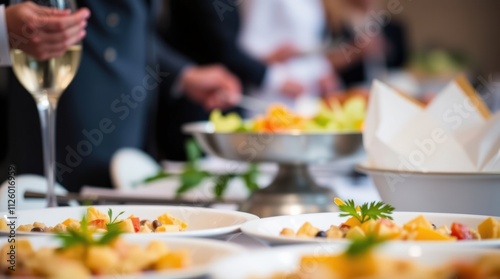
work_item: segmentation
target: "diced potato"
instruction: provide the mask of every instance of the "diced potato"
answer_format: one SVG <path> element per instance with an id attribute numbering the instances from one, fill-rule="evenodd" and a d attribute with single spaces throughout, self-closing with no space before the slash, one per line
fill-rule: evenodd
<path id="1" fill-rule="evenodd" d="M 351 227 L 351 228 L 356 226 L 360 226 L 361 224 L 361 223 L 358 219 L 354 217 L 351 217 L 343 223 L 345 224 Z"/>
<path id="2" fill-rule="evenodd" d="M 68 218 L 61 223 L 64 224 L 66 226 L 70 226 L 70 224 L 74 223 L 78 223 L 79 225 L 80 221 L 76 220 L 77 219 Z"/>
<path id="3" fill-rule="evenodd" d="M 88 268 L 92 270 L 93 273 L 100 274 L 111 274 L 115 272 L 119 263 L 120 263 L 120 259 L 117 253 L 113 251 L 112 247 L 106 246 L 93 246 L 88 248 L 85 263 Z"/>
<path id="4" fill-rule="evenodd" d="M 351 239 L 362 238 L 366 236 L 364 232 L 360 226 L 357 226 L 350 228 L 346 235 L 347 240 L 348 239 Z"/>
<path id="5" fill-rule="evenodd" d="M 127 233 L 135 233 L 135 230 L 131 219 L 125 219 L 117 223 L 119 228 L 124 232 Z"/>
<path id="6" fill-rule="evenodd" d="M 375 233 L 382 238 L 387 239 L 397 239 L 401 237 L 401 229 L 391 221 L 386 219 L 381 219 L 376 222 L 375 231 Z"/>
<path id="7" fill-rule="evenodd" d="M 186 223 L 179 219 L 167 213 L 164 214 L 158 217 L 158 221 L 161 222 L 162 225 L 176 225 L 180 227 L 180 230 L 184 230 L 187 229 L 188 225 Z"/>
<path id="8" fill-rule="evenodd" d="M 423 227 L 418 227 L 416 230 L 415 240 L 420 240 L 441 241 L 455 241 L 456 239 L 455 237 L 447 236 L 449 235 L 444 235 L 436 231 L 436 230 Z"/>
<path id="9" fill-rule="evenodd" d="M 188 267 L 190 264 L 190 260 L 189 253 L 186 251 L 182 250 L 180 251 L 176 251 L 168 253 L 160 258 L 159 259 L 154 265 L 154 269 L 156 270 L 160 270 L 177 269 Z"/>
<path id="10" fill-rule="evenodd" d="M 91 206 L 87 208 L 87 220 L 89 223 L 97 219 L 102 219 L 106 221 L 106 224 L 110 222 L 109 217 L 108 215 L 98 210 L 94 207 Z"/>
<path id="11" fill-rule="evenodd" d="M 139 233 L 150 233 L 153 231 L 146 225 L 142 225 L 144 226 L 141 226 Z"/>
<path id="12" fill-rule="evenodd" d="M 314 237 L 320 230 L 312 225 L 311 223 L 307 222 L 305 222 L 298 230 L 296 235 L 300 237 Z"/>
<path id="13" fill-rule="evenodd" d="M 26 232 L 30 232 L 33 228 L 33 225 L 29 224 L 25 225 L 20 225 L 17 230 L 20 231 Z"/>
<path id="14" fill-rule="evenodd" d="M 362 224 L 361 227 L 363 230 L 365 234 L 367 234 L 375 231 L 375 230 L 377 223 L 375 220 L 370 219 Z"/>
<path id="15" fill-rule="evenodd" d="M 10 243 L 6 242 L 0 249 L 0 270 L 5 271 L 10 264 L 9 262 L 11 255 L 11 253 L 15 253 L 14 259 L 18 263 L 24 261 L 33 253 L 33 249 L 30 242 L 25 239 L 16 239 L 14 243 Z M 11 248 L 14 248 L 13 252 Z"/>
<path id="16" fill-rule="evenodd" d="M 428 220 L 422 215 L 419 215 L 419 216 L 408 222 L 403 226 L 405 230 L 409 231 L 413 231 L 418 229 L 419 228 L 433 229 L 432 223 Z"/>
<path id="17" fill-rule="evenodd" d="M 4 218 L 0 218 L 0 230 L 10 230 L 10 229 L 7 225 L 7 223 L 5 219 Z"/>
<path id="18" fill-rule="evenodd" d="M 68 248 L 58 251 L 58 254 L 62 257 L 69 259 L 80 261 L 83 261 L 85 256 L 86 250 L 86 248 L 82 245 L 75 245 Z"/>
<path id="19" fill-rule="evenodd" d="M 150 242 L 146 248 L 147 253 L 151 255 L 154 260 L 155 261 L 156 261 L 161 257 L 169 252 L 169 250 L 163 241 L 154 240 Z"/>
<path id="20" fill-rule="evenodd" d="M 34 222 L 33 225 L 33 227 L 36 227 L 44 229 L 46 228 L 46 225 L 44 223 L 38 222 Z"/>
<path id="21" fill-rule="evenodd" d="M 157 228 L 156 228 L 155 232 L 177 232 L 181 231 L 181 228 L 177 225 L 166 225 L 164 224 Z"/>
<path id="22" fill-rule="evenodd" d="M 145 249 L 138 245 L 129 245 L 127 250 L 120 262 L 119 268 L 120 274 L 127 274 L 140 272 L 140 271 L 151 267 L 154 263 L 154 259 Z"/>
<path id="23" fill-rule="evenodd" d="M 57 224 L 53 229 L 52 231 L 55 232 L 67 232 L 67 227 L 65 225 L 61 224 Z"/>
<path id="24" fill-rule="evenodd" d="M 500 221 L 493 219 L 495 218 L 489 217 L 480 224 L 478 226 L 478 231 L 481 236 L 482 239 L 493 239 L 500 238 Z"/>
<path id="25" fill-rule="evenodd" d="M 339 239 L 343 238 L 344 234 L 342 230 L 338 227 L 333 225 L 326 231 L 327 237 L 327 238 L 332 239 Z"/>
<path id="26" fill-rule="evenodd" d="M 292 229 L 288 228 L 283 228 L 280 233 L 280 235 L 285 236 L 295 236 L 295 232 Z"/>

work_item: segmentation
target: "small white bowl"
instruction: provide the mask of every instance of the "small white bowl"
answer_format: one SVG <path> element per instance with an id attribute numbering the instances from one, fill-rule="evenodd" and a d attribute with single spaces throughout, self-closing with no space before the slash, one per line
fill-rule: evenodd
<path id="1" fill-rule="evenodd" d="M 357 170 L 370 175 L 383 201 L 392 205 L 399 211 L 415 211 L 432 212 L 477 214 L 495 216 L 500 216 L 500 173 L 467 173 L 433 172 L 401 171 L 395 170 L 374 168 L 361 164 L 357 166 Z"/>

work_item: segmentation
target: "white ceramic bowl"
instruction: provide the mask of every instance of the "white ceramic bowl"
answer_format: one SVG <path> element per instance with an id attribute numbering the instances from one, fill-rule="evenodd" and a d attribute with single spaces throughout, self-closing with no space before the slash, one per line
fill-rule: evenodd
<path id="1" fill-rule="evenodd" d="M 392 205 L 399 211 L 417 211 L 474 214 L 500 216 L 500 173 L 452 173 L 430 172 L 403 171 L 373 168 L 365 165 L 358 165 L 357 168 L 360 172 L 366 173 L 371 177 L 383 201 Z"/>
<path id="2" fill-rule="evenodd" d="M 286 227 L 297 231 L 305 222 L 309 222 L 314 226 L 323 230 L 327 230 L 332 225 L 339 225 L 347 220 L 350 217 L 339 217 L 339 212 L 331 212 L 327 213 L 316 213 L 296 215 L 280 216 L 264 218 L 245 223 L 240 229 L 246 234 L 271 245 L 293 244 L 304 243 L 327 243 L 348 244 L 347 239 L 306 238 L 281 236 L 280 231 Z M 409 212 L 394 212 L 392 215 L 394 222 L 400 226 L 422 214 L 431 222 L 437 226 L 447 225 L 449 228 L 453 222 L 458 222 L 474 229 L 489 216 L 457 214 Z M 450 242 L 446 241 L 402 241 L 396 240 L 391 242 L 403 245 L 430 245 L 450 247 L 457 246 L 481 246 L 500 247 L 500 239 L 487 239 L 483 240 L 474 240 Z M 495 218 L 500 220 L 500 216 Z"/>
<path id="3" fill-rule="evenodd" d="M 241 225 L 248 221 L 258 219 L 257 216 L 243 212 L 195 207 L 173 206 L 150 206 L 128 205 L 107 205 L 103 206 L 93 206 L 97 209 L 106 214 L 108 209 L 112 209 L 115 216 L 122 211 L 125 213 L 119 218 L 125 218 L 133 214 L 141 219 L 155 220 L 159 216 L 165 213 L 168 213 L 182 220 L 188 224 L 187 230 L 179 232 L 133 234 L 135 235 L 147 238 L 156 237 L 214 237 L 239 232 Z M 80 220 L 86 212 L 87 207 L 84 206 L 80 207 L 68 207 L 48 208 L 36 210 L 22 210 L 16 211 L 16 217 L 15 222 L 17 227 L 24 224 L 31 224 L 36 221 L 44 223 L 47 226 L 54 226 L 68 218 L 72 218 Z M 20 235 L 40 235 L 40 233 L 20 232 L 16 233 Z M 9 218 L 8 212 L 0 212 L 0 218 Z M 7 234 L 6 232 L 0 230 L 0 236 Z"/>
<path id="4" fill-rule="evenodd" d="M 280 272 L 290 272 L 296 270 L 299 264 L 300 258 L 305 255 L 337 254 L 344 250 L 344 246 L 340 245 L 324 244 L 317 244 L 313 245 L 306 245 L 290 246 L 241 254 L 223 259 L 214 264 L 210 270 L 210 278 L 217 279 L 237 279 L 260 278 L 269 278 L 273 273 Z M 457 247 L 446 249 L 433 246 L 419 245 L 408 246 L 390 245 L 386 245 L 377 249 L 377 252 L 394 258 L 411 260 L 420 264 L 428 266 L 434 266 L 458 260 L 463 261 L 470 261 L 485 253 L 498 253 L 500 259 L 500 251 L 487 249 Z M 310 268 L 314 268 L 313 264 Z"/>
<path id="5" fill-rule="evenodd" d="M 164 242 L 170 250 L 187 250 L 191 257 L 191 266 L 187 268 L 161 272 L 151 272 L 143 273 L 139 275 L 121 276 L 97 277 L 101 279 L 128 278 L 132 279 L 139 278 L 148 278 L 146 279 L 161 278 L 172 279 L 191 278 L 206 275 L 211 264 L 220 259 L 233 255 L 241 253 L 246 250 L 242 247 L 234 244 L 221 241 L 205 239 L 177 238 L 158 238 L 154 239 Z M 39 236 L 37 237 L 27 237 L 30 241 L 34 249 L 38 249 L 42 247 L 59 247 L 61 241 L 49 236 Z M 134 236 L 125 236 L 125 241 L 145 246 L 153 239 L 138 238 Z M 0 239 L 0 247 L 7 243 L 7 237 Z"/>

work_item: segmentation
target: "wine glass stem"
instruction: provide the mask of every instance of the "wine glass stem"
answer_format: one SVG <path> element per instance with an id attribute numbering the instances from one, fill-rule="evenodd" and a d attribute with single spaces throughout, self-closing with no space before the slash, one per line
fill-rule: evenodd
<path id="1" fill-rule="evenodd" d="M 55 177 L 56 169 L 55 146 L 56 105 L 51 103 L 46 99 L 44 100 L 39 100 L 37 104 L 41 125 L 42 141 L 43 148 L 44 168 L 45 175 L 48 184 L 46 196 L 47 202 L 47 207 L 56 207 L 58 206 L 55 194 Z"/>

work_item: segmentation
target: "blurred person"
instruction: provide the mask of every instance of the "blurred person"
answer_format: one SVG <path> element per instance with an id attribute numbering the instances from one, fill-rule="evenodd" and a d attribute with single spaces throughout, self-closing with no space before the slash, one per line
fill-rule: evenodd
<path id="1" fill-rule="evenodd" d="M 155 17 L 158 1 L 125 0 L 119 1 L 102 1 L 80 0 L 79 6 L 88 8 L 92 13 L 86 28 L 87 35 L 83 41 L 83 51 L 80 66 L 74 79 L 62 96 L 58 103 L 56 133 L 57 181 L 71 192 L 78 192 L 83 185 L 111 187 L 110 170 L 110 158 L 120 148 L 129 147 L 141 149 L 155 155 L 154 128 L 156 111 L 155 106 L 160 88 L 161 94 L 173 99 L 181 98 L 180 93 L 207 108 L 224 107 L 232 106 L 237 102 L 241 91 L 239 81 L 223 67 L 214 65 L 198 66 L 188 58 L 179 54 L 158 40 L 155 28 Z M 9 92 L 9 153 L 7 164 L 16 164 L 18 173 L 42 173 L 42 155 L 39 123 L 33 99 L 14 78 L 11 78 L 12 88 Z"/>
<path id="2" fill-rule="evenodd" d="M 241 29 L 241 20 L 238 1 L 177 0 L 170 0 L 168 7 L 168 19 L 163 25 L 165 32 L 165 39 L 174 49 L 191 58 L 195 62 L 201 65 L 219 63 L 223 65 L 238 77 L 242 84 L 245 92 L 251 87 L 265 88 L 278 94 L 293 95 L 300 95 L 303 91 L 303 86 L 290 78 L 282 68 L 267 64 L 249 55 L 238 43 L 238 39 Z M 158 139 L 161 158 L 173 160 L 182 160 L 186 158 L 184 150 L 184 142 L 189 137 L 181 132 L 182 125 L 188 122 L 206 120 L 210 112 L 187 98 L 172 99 L 164 94 L 158 106 L 159 111 L 158 124 Z"/>
<path id="3" fill-rule="evenodd" d="M 330 31 L 335 47 L 329 53 L 329 59 L 346 87 L 365 85 L 375 78 L 383 78 L 389 69 L 400 68 L 404 66 L 407 60 L 407 47 L 403 27 L 393 19 L 391 14 L 382 7 L 382 1 L 376 0 L 323 0 L 327 16 Z M 382 13 L 390 16 L 383 18 Z"/>
<path id="4" fill-rule="evenodd" d="M 24 2 L 19 4 L 10 6 L 6 8 L 0 4 L 0 66 L 10 65 L 10 47 L 15 47 L 25 52 L 38 59 L 42 60 L 62 55 L 68 47 L 81 40 L 85 35 L 85 27 L 90 13 L 88 9 L 83 8 L 72 14 L 67 10 L 58 10 L 51 8 L 38 6 L 32 2 Z"/>
<path id="5" fill-rule="evenodd" d="M 276 65 L 280 67 L 295 81 L 301 84 L 303 88 L 302 94 L 283 94 L 264 88 L 254 90 L 251 94 L 270 103 L 278 102 L 286 104 L 293 109 L 297 104 L 296 99 L 302 96 L 316 99 L 334 89 L 335 84 L 332 67 L 322 51 L 325 39 L 326 21 L 322 0 L 298 0 L 294 1 L 284 0 L 248 0 L 242 2 L 243 14 L 243 20 L 242 29 L 239 41 L 243 48 L 254 57 L 270 65 Z"/>

